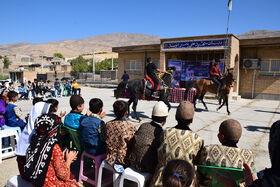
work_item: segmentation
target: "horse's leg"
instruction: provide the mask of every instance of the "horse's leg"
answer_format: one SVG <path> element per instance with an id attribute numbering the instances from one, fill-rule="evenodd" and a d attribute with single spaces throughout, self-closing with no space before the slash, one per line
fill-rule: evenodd
<path id="1" fill-rule="evenodd" d="M 206 104 L 203 99 L 204 97 L 204 95 L 201 95 L 200 98 L 201 102 L 202 102 L 205 108 L 205 110 L 208 110 L 207 106 L 206 105 Z"/>
<path id="2" fill-rule="evenodd" d="M 140 122 L 141 121 L 138 115 L 137 111 L 136 111 L 139 98 L 140 97 L 135 97 L 133 100 L 133 104 L 132 108 L 134 112 L 136 119 L 137 120 Z"/>
<path id="3" fill-rule="evenodd" d="M 131 97 L 128 102 L 128 113 L 127 118 L 129 118 L 130 114 L 130 106 L 133 101 L 133 99 Z"/>
<path id="4" fill-rule="evenodd" d="M 226 98 L 223 98 L 223 103 L 215 110 L 217 111 L 223 107 L 226 102 Z"/>
<path id="5" fill-rule="evenodd" d="M 196 103 L 198 96 L 198 94 L 196 94 L 193 99 L 194 110 L 195 108 L 196 110 Z"/>
<path id="6" fill-rule="evenodd" d="M 228 108 L 228 96 L 227 94 L 225 99 L 226 101 L 225 100 L 226 103 L 228 115 L 230 115 L 230 112 Z"/>
<path id="7" fill-rule="evenodd" d="M 166 93 L 163 89 L 163 91 L 160 91 L 160 96 L 159 101 L 163 101 L 168 107 L 168 111 L 170 111 L 171 107 L 170 102 L 169 104 L 168 97 L 169 93 L 167 90 Z"/>

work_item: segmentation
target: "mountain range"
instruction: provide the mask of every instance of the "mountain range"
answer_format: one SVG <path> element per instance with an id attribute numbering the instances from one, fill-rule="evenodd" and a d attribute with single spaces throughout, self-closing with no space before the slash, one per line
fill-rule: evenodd
<path id="1" fill-rule="evenodd" d="M 58 52 L 62 53 L 65 57 L 74 57 L 80 55 L 88 54 L 92 54 L 93 48 L 95 52 L 111 52 L 113 47 L 125 46 L 136 45 L 155 44 L 160 43 L 160 37 L 155 35 L 140 34 L 128 33 L 115 33 L 109 34 L 99 35 L 87 38 L 79 39 L 74 40 L 74 39 L 37 44 L 27 43 L 15 43 L 3 45 L 0 45 L 0 55 L 16 55 L 14 54 L 23 55 L 39 56 L 42 55 L 51 56 L 55 53 Z M 258 30 L 254 30 L 238 35 L 239 39 L 259 38 L 272 37 L 280 37 L 280 31 Z"/>
<path id="2" fill-rule="evenodd" d="M 0 46 L 0 55 L 4 56 L 5 55 L 16 55 L 14 54 L 23 55 L 39 56 L 42 55 L 51 56 L 55 53 L 58 52 L 62 53 L 65 57 L 72 57 L 85 54 L 92 54 L 93 48 L 95 52 L 111 52 L 113 47 L 123 46 L 136 45 L 151 44 L 160 43 L 160 37 L 153 35 L 140 34 L 126 33 L 115 33 L 111 34 L 99 35 L 92 37 L 74 40 L 72 39 L 60 41 L 43 43 L 42 44 L 22 43 L 15 43 L 3 45 Z"/>

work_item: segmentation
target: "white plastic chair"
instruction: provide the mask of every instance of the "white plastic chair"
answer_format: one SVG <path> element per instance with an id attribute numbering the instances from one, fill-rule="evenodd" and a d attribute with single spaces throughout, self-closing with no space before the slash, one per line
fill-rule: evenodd
<path id="1" fill-rule="evenodd" d="M 113 172 L 113 185 L 114 187 L 118 187 L 119 185 L 118 186 L 119 181 L 118 183 L 118 178 L 120 174 L 115 172 L 115 170 L 108 164 L 106 160 L 103 160 L 99 168 L 98 179 L 97 187 L 101 187 L 102 181 L 102 176 L 103 170 L 104 168 L 112 172 Z"/>
<path id="2" fill-rule="evenodd" d="M 129 167 L 125 169 L 121 176 L 120 181 L 120 185 L 118 186 L 123 187 L 124 181 L 125 179 L 128 180 L 132 181 L 136 183 L 137 183 L 138 187 L 144 187 L 145 185 L 146 178 L 147 180 L 149 176 L 149 173 L 141 173 L 136 171 L 135 169 Z"/>
<path id="3" fill-rule="evenodd" d="M 15 147 L 13 148 L 12 146 L 6 147 L 8 148 L 3 148 L 2 145 L 2 138 L 10 137 L 15 136 L 16 141 L 18 142 L 18 134 L 17 130 L 11 129 L 3 129 L 5 130 L 0 130 L 0 163 L 2 163 L 2 158 L 6 157 L 10 157 L 15 155 Z M 9 151 L 6 151 L 7 150 Z"/>
<path id="4" fill-rule="evenodd" d="M 18 176 L 14 176 L 7 181 L 6 187 L 32 187 L 32 184 L 22 179 L 20 175 L 16 175 Z"/>

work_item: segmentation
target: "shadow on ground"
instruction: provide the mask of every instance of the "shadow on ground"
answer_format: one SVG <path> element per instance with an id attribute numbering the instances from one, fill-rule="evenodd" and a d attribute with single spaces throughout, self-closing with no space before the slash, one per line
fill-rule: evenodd
<path id="1" fill-rule="evenodd" d="M 269 113 L 280 114 L 280 112 L 269 111 L 263 110 L 255 110 L 253 111 L 260 112 Z"/>
<path id="2" fill-rule="evenodd" d="M 249 131 L 256 131 L 260 132 L 269 133 L 270 127 L 258 126 L 247 126 L 243 128 L 247 129 Z"/>
<path id="3" fill-rule="evenodd" d="M 138 113 L 139 118 L 144 118 L 149 119 L 150 117 L 150 116 L 143 114 L 146 112 L 142 112 L 138 111 L 137 113 Z M 111 109 L 110 114 L 105 114 L 107 115 L 105 116 L 116 117 L 114 114 L 114 113 Z M 134 112 L 130 112 L 130 116 L 133 118 L 135 118 Z"/>

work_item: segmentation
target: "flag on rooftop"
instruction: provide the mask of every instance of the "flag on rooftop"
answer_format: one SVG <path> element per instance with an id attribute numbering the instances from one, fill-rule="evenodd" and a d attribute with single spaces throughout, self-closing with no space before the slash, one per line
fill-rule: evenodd
<path id="1" fill-rule="evenodd" d="M 232 0 L 229 0 L 228 3 L 228 10 L 231 11 L 232 9 Z"/>

